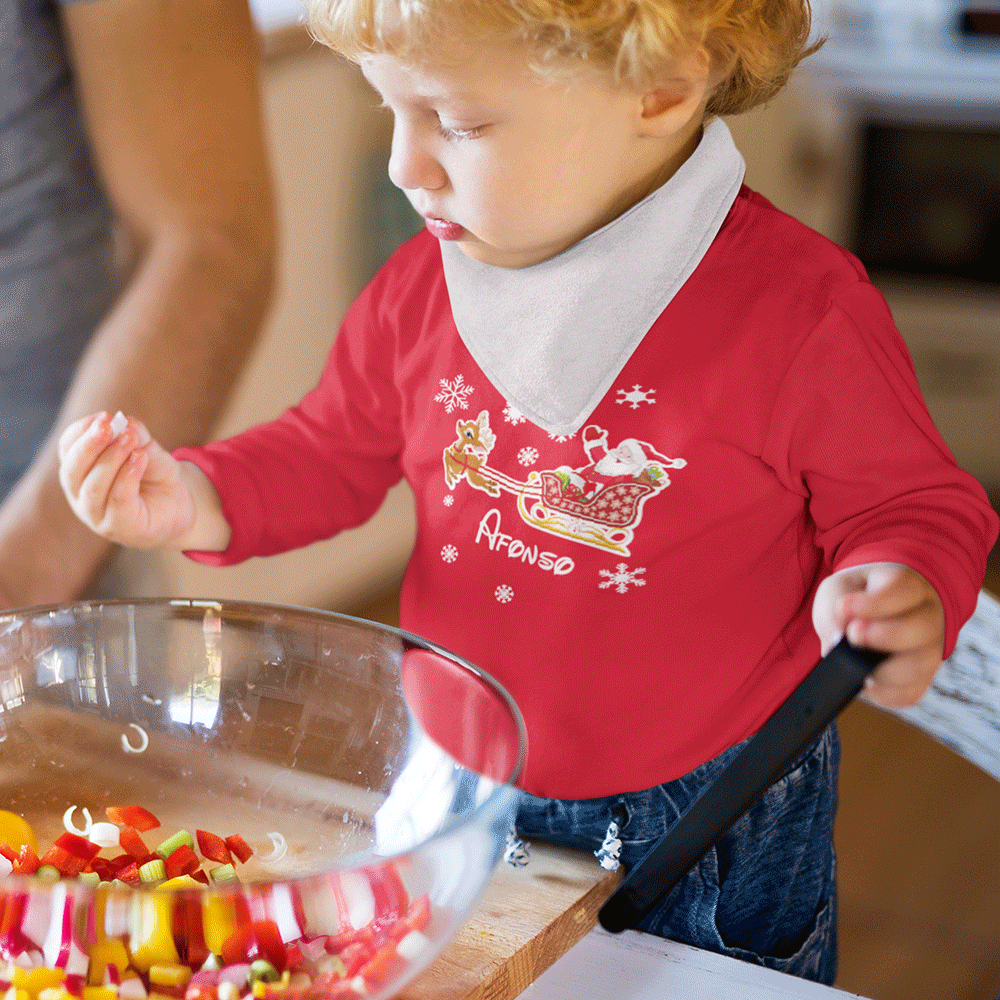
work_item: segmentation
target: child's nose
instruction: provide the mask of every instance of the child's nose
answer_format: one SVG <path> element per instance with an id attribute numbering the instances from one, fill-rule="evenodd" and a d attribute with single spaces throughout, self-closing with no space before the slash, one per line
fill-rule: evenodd
<path id="1" fill-rule="evenodd" d="M 393 133 L 388 170 L 390 179 L 399 189 L 410 190 L 420 188 L 433 190 L 442 187 L 446 180 L 445 172 L 420 135 L 419 130 L 397 121 Z"/>

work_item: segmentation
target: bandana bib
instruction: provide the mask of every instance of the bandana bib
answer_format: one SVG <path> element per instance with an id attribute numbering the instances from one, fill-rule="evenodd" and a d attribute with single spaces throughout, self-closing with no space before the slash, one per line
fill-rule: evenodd
<path id="1" fill-rule="evenodd" d="M 643 337 L 705 255 L 741 188 L 745 166 L 726 125 L 718 118 L 706 127 L 697 149 L 667 182 L 628 211 L 557 256 L 522 269 L 499 268 L 473 260 L 452 243 L 441 241 L 444 273 L 457 330 L 474 360 L 506 400 L 529 420 L 552 434 L 571 434 L 579 430 L 620 373 Z"/>

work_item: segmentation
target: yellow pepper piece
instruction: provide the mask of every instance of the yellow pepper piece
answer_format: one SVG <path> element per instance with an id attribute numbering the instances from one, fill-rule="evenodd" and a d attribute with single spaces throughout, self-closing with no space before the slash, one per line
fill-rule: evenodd
<path id="1" fill-rule="evenodd" d="M 213 954 L 221 955 L 223 942 L 238 929 L 234 902 L 225 896 L 206 893 L 202 903 L 203 933 L 206 946 Z"/>
<path id="2" fill-rule="evenodd" d="M 172 964 L 155 964 L 150 967 L 148 975 L 150 984 L 159 986 L 174 987 L 185 986 L 191 977 L 192 971 L 187 965 L 170 963 Z"/>
<path id="3" fill-rule="evenodd" d="M 12 986 L 8 989 L 4 995 L 4 1000 L 32 1000 L 32 995 L 26 990 L 22 988 L 16 988 Z"/>
<path id="4" fill-rule="evenodd" d="M 83 1000 L 117 1000 L 118 996 L 117 989 L 111 986 L 99 985 L 101 986 L 84 986 L 83 991 Z"/>
<path id="5" fill-rule="evenodd" d="M 68 1000 L 70 995 L 65 985 L 61 984 L 60 985 L 47 987 L 39 991 L 38 996 L 38 1000 Z"/>
<path id="6" fill-rule="evenodd" d="M 11 985 L 17 989 L 23 989 L 32 994 L 36 994 L 47 988 L 57 987 L 63 984 L 65 976 L 64 969 L 39 967 L 27 969 L 15 965 L 11 979 Z"/>
<path id="7" fill-rule="evenodd" d="M 117 968 L 121 976 L 129 966 L 129 956 L 124 942 L 119 939 L 105 937 L 89 947 L 88 954 L 90 960 L 88 974 L 88 984 L 95 987 L 104 985 L 107 967 L 114 964 Z"/>
<path id="8" fill-rule="evenodd" d="M 172 925 L 173 895 L 154 893 L 142 894 L 134 901 L 131 933 L 129 945 L 133 967 L 141 972 L 148 972 L 152 965 L 179 963 L 180 959 L 173 940 Z"/>
<path id="9" fill-rule="evenodd" d="M 17 853 L 24 844 L 30 845 L 33 851 L 37 853 L 37 840 L 31 827 L 20 815 L 6 810 L 0 810 L 0 843 L 5 842 Z"/>
<path id="10" fill-rule="evenodd" d="M 155 886 L 155 890 L 169 890 L 183 888 L 193 888 L 201 890 L 205 885 L 189 875 L 183 874 L 164 881 Z"/>

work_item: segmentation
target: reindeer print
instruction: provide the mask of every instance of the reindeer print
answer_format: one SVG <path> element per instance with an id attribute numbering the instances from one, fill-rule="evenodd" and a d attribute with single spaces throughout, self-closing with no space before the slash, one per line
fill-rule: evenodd
<path id="1" fill-rule="evenodd" d="M 457 440 L 443 452 L 443 458 L 446 482 L 450 490 L 464 477 L 472 487 L 498 497 L 501 489 L 494 480 L 486 477 L 479 470 L 485 464 L 496 441 L 495 433 L 490 429 L 488 411 L 482 410 L 475 420 L 458 420 L 456 424 Z"/>

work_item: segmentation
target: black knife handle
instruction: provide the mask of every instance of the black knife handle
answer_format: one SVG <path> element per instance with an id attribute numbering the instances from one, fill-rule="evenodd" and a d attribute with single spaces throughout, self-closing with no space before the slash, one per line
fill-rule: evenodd
<path id="1" fill-rule="evenodd" d="M 635 926 L 668 894 L 721 837 L 811 744 L 862 689 L 867 675 L 889 655 L 877 650 L 854 647 L 843 638 L 811 671 L 735 757 L 705 789 L 654 848 L 628 874 L 599 911 L 599 921 L 606 930 L 616 933 Z"/>

